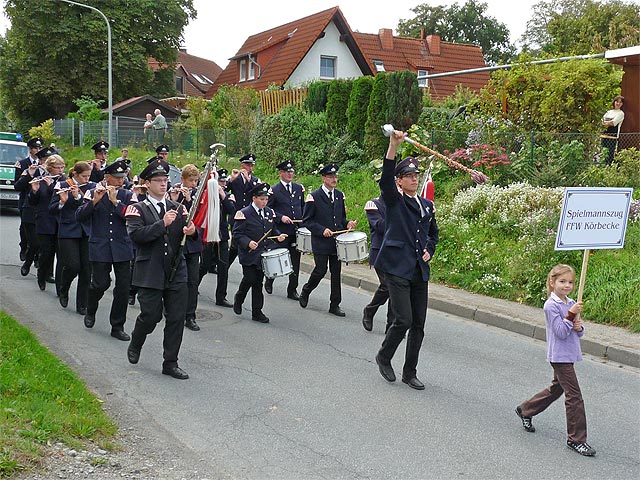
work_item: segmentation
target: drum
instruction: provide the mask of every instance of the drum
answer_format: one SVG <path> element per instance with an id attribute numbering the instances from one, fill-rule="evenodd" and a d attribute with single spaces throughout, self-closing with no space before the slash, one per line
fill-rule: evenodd
<path id="1" fill-rule="evenodd" d="M 261 253 L 262 266 L 265 277 L 272 279 L 281 276 L 287 276 L 293 272 L 292 263 L 288 249 L 282 248 L 272 250 Z"/>
<path id="2" fill-rule="evenodd" d="M 367 246 L 367 235 L 363 232 L 352 231 L 336 236 L 337 254 L 339 260 L 347 263 L 351 262 L 360 261 L 368 258 L 369 254 Z"/>
<path id="3" fill-rule="evenodd" d="M 296 230 L 296 249 L 303 253 L 312 253 L 311 240 L 311 233 L 306 227 L 301 227 Z"/>

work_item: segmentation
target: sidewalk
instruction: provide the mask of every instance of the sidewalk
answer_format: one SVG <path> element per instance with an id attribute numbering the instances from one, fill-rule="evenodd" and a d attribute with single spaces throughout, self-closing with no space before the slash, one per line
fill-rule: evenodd
<path id="1" fill-rule="evenodd" d="M 540 340 L 545 341 L 545 317 L 542 309 L 472 293 L 438 284 L 429 283 L 429 308 L 503 329 Z M 581 342 L 582 352 L 640 369 L 640 334 L 634 334 L 622 328 L 592 323 L 586 321 L 587 334 Z M 379 284 L 374 270 L 367 265 L 354 263 L 342 266 L 342 283 L 373 293 Z M 313 269 L 313 258 L 308 255 L 301 255 L 301 271 L 308 273 Z"/>

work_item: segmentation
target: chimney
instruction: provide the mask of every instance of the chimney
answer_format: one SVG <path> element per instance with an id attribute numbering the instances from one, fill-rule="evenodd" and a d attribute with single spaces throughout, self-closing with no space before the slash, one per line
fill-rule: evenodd
<path id="1" fill-rule="evenodd" d="M 435 34 L 431 34 L 426 36 L 426 41 L 431 55 L 439 56 L 441 52 L 440 51 L 440 35 Z"/>
<path id="2" fill-rule="evenodd" d="M 383 50 L 393 50 L 394 45 L 393 38 L 393 34 L 392 29 L 379 29 L 379 35 L 381 46 Z"/>

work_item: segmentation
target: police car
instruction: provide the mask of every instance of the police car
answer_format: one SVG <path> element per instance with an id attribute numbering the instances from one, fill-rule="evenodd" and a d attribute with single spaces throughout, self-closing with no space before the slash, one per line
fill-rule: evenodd
<path id="1" fill-rule="evenodd" d="M 16 169 L 15 166 L 16 162 L 28 156 L 29 150 L 26 143 L 22 141 L 22 137 L 20 133 L 0 132 L 0 207 L 8 207 L 17 208 L 19 203 L 19 193 L 14 188 L 14 182 Z"/>

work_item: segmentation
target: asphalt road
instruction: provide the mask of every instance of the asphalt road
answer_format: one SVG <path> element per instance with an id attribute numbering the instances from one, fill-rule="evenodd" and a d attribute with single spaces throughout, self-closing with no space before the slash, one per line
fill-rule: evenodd
<path id="1" fill-rule="evenodd" d="M 517 404 L 549 384 L 552 375 L 542 342 L 435 311 L 430 311 L 417 375 L 426 385 L 426 390 L 418 393 L 399 381 L 391 385 L 381 378 L 373 358 L 383 338 L 384 311 L 378 313 L 372 334 L 364 331 L 359 320 L 371 293 L 343 286 L 344 319 L 328 314 L 328 284 L 323 281 L 304 310 L 285 296 L 285 280 L 277 279 L 273 295 L 266 298 L 265 313 L 272 318 L 268 326 L 251 321 L 247 303 L 241 317 L 214 305 L 215 276 L 208 275 L 203 283 L 198 316 L 201 332 L 185 331 L 179 364 L 192 378 L 183 382 L 161 375 L 161 327 L 146 340 L 139 365 L 130 365 L 126 358 L 126 344 L 109 337 L 108 314 L 109 291 L 103 299 L 94 329 L 87 330 L 74 310 L 62 310 L 50 285 L 45 293 L 38 290 L 34 274 L 20 277 L 17 244 L 18 216 L 4 211 L 0 217 L 1 307 L 29 326 L 50 349 L 75 369 L 112 410 L 120 411 L 164 445 L 171 444 L 176 456 L 196 461 L 203 478 L 266 479 L 340 479 L 344 478 L 407 479 L 528 479 L 533 478 L 640 479 L 640 376 L 637 370 L 588 357 L 576 367 L 587 409 L 590 444 L 599 451 L 595 458 L 584 458 L 566 448 L 564 405 L 561 400 L 533 420 L 538 432 L 525 433 L 513 410 Z M 230 273 L 229 298 L 236 292 L 240 270 L 236 262 Z M 130 331 L 139 308 L 130 306 L 125 330 Z M 393 364 L 400 374 L 403 356 L 400 350 Z M 72 293 L 69 306 L 76 304 Z"/>

